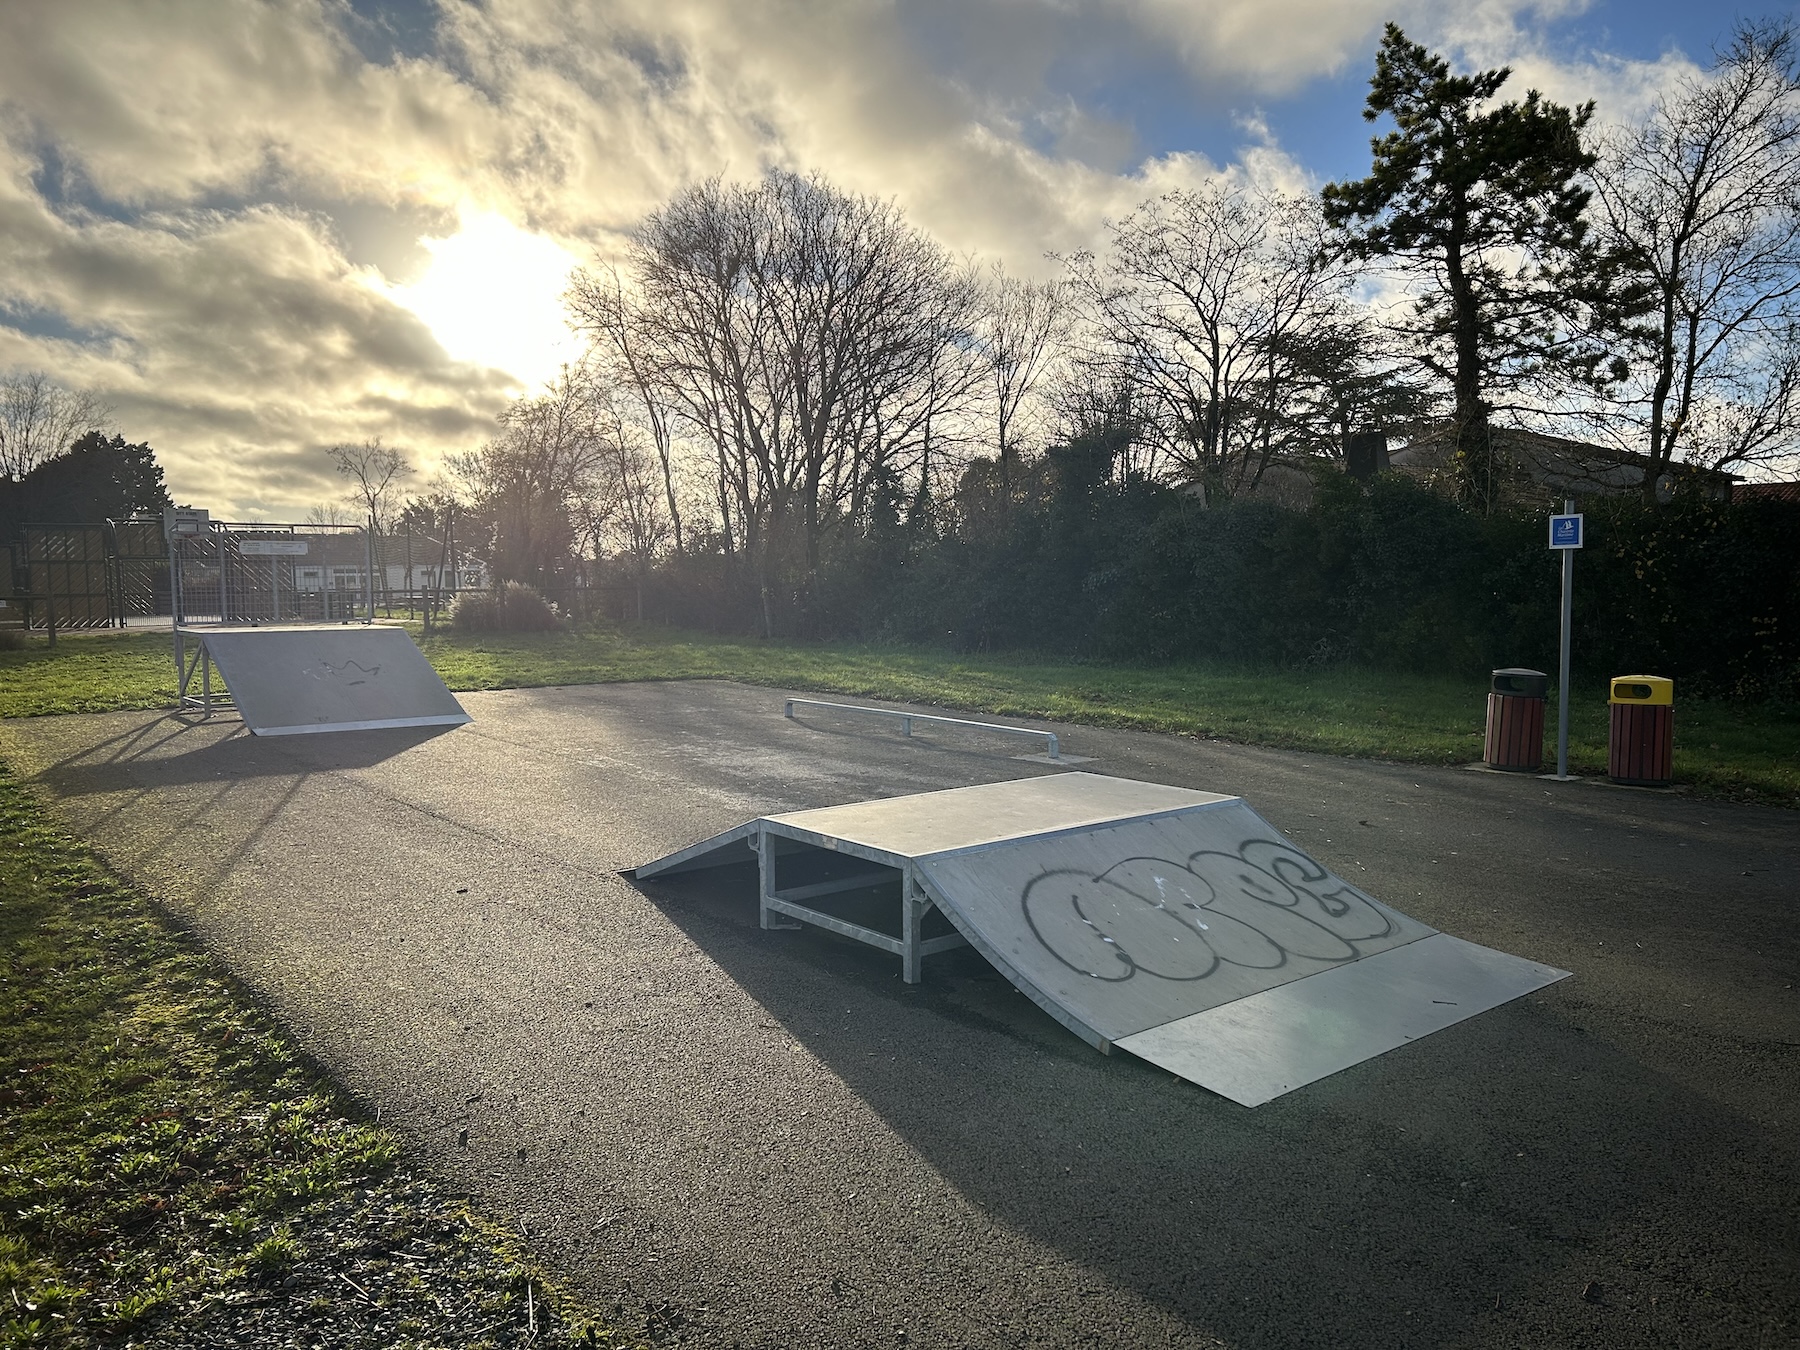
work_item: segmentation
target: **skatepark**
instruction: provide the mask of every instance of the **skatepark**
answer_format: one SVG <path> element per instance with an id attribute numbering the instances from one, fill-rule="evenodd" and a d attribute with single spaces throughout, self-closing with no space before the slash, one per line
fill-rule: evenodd
<path id="1" fill-rule="evenodd" d="M 1346 760 L 1135 733 L 1056 727 L 1081 776 L 1178 794 L 1182 811 L 1233 798 L 1301 856 L 1422 931 L 1529 962 L 1561 978 L 1247 1107 L 1133 1053 L 1104 1054 L 974 946 L 947 941 L 922 959 L 918 983 L 895 953 L 816 925 L 765 928 L 756 858 L 653 877 L 650 864 L 759 823 L 933 793 L 1075 776 L 1005 738 L 965 728 L 894 729 L 830 714 L 785 719 L 780 692 L 702 681 L 460 695 L 469 724 L 255 737 L 239 720 L 132 713 L 8 722 L 0 752 L 79 831 L 193 929 L 432 1170 L 517 1221 L 535 1248 L 577 1285 L 673 1343 L 767 1345 L 1783 1344 L 1795 1335 L 1796 1045 L 1794 894 L 1800 893 L 1800 845 L 1790 812 L 1584 784 Z"/>

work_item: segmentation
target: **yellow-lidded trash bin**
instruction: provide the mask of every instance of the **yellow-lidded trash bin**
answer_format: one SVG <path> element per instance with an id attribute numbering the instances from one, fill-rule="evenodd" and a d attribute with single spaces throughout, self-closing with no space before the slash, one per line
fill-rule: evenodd
<path id="1" fill-rule="evenodd" d="M 1673 680 L 1657 676 L 1629 675 L 1612 679 L 1609 698 L 1610 710 L 1609 775 L 1614 783 L 1641 786 L 1668 786 L 1672 776 Z"/>

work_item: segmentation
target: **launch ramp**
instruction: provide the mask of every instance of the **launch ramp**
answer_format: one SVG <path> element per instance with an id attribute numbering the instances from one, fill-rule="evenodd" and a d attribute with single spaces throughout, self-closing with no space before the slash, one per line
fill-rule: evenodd
<path id="1" fill-rule="evenodd" d="M 640 880 L 757 859 L 765 929 L 791 919 L 820 926 L 901 956 L 906 980 L 917 982 L 924 957 L 967 942 L 1053 1017 L 1104 1052 L 1117 1046 L 1250 1107 L 1566 977 L 1564 972 L 1449 937 L 1390 908 L 1330 872 L 1282 837 L 1239 798 L 1089 774 L 1069 773 L 761 818 L 637 869 Z M 817 902 L 857 894 L 864 903 L 884 896 L 898 900 L 897 933 L 833 914 Z"/>
<path id="2" fill-rule="evenodd" d="M 183 708 L 209 715 L 223 704 L 211 687 L 210 665 L 216 667 L 230 693 L 230 701 L 254 735 L 262 736 L 460 724 L 472 721 L 406 632 L 395 627 L 295 625 L 248 627 L 183 627 L 175 630 Z M 190 640 L 196 644 L 191 656 L 184 659 L 184 647 Z"/>

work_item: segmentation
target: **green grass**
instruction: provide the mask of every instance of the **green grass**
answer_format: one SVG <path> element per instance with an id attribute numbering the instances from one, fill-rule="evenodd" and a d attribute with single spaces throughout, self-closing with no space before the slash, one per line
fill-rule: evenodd
<path id="1" fill-rule="evenodd" d="M 289 1338 L 395 1346 L 525 1344 L 535 1319 L 540 1344 L 613 1344 L 603 1336 L 576 1340 L 566 1322 L 541 1306 L 543 1285 L 493 1227 L 404 1170 L 396 1137 L 363 1121 L 289 1045 L 277 1027 L 151 905 L 45 818 L 35 802 L 0 770 L 0 1347 L 167 1343 L 191 1328 L 256 1345 Z"/>
<path id="2" fill-rule="evenodd" d="M 513 636 L 436 634 L 420 643 L 453 690 L 468 690 L 659 679 L 719 678 L 777 687 L 926 703 L 966 711 L 1196 735 L 1333 754 L 1441 764 L 1471 763 L 1481 757 L 1486 681 L 1481 672 L 1462 679 L 1331 668 L 1261 671 L 1190 665 L 1150 667 L 1078 662 L 1026 655 L 960 655 L 920 648 L 761 643 L 638 628 Z M 64 640 L 53 657 L 41 648 L 0 654 L 0 716 L 171 705 L 174 695 L 165 637 L 111 634 Z M 1684 700 L 1677 705 L 1676 779 L 1706 793 L 1800 806 L 1800 705 L 1741 705 Z M 1572 708 L 1571 765 L 1577 772 L 1603 773 L 1606 765 L 1607 713 L 1603 680 L 1579 688 Z"/>
<path id="3" fill-rule="evenodd" d="M 14 649 L 0 648 L 0 717 L 173 707 L 177 698 L 169 634 L 103 632 L 61 635 L 54 650 L 36 636 Z"/>

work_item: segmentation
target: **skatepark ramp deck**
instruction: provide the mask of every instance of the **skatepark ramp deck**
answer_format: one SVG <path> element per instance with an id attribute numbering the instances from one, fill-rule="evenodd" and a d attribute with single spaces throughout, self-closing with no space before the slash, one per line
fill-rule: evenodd
<path id="1" fill-rule="evenodd" d="M 221 707 L 233 705 L 253 734 L 263 736 L 461 724 L 472 721 L 405 630 L 359 624 L 238 627 L 177 627 L 175 652 L 184 709 L 207 716 Z M 215 665 L 230 693 L 228 705 L 212 689 L 210 668 Z M 191 658 L 185 655 L 187 643 L 194 643 Z"/>
<path id="2" fill-rule="evenodd" d="M 971 944 L 1037 1005 L 1103 1052 L 1119 1047 L 1244 1105 L 1251 1107 L 1564 978 L 1569 973 L 1468 943 L 1416 922 L 1334 875 L 1274 830 L 1240 798 L 1084 773 L 1067 773 L 760 818 L 635 869 L 638 880 L 756 860 L 759 865 L 762 927 L 791 927 L 783 918 L 813 924 L 900 955 L 906 981 L 918 982 L 924 956 Z M 822 899 L 859 896 L 864 903 L 899 898 L 897 934 L 818 908 Z"/>

